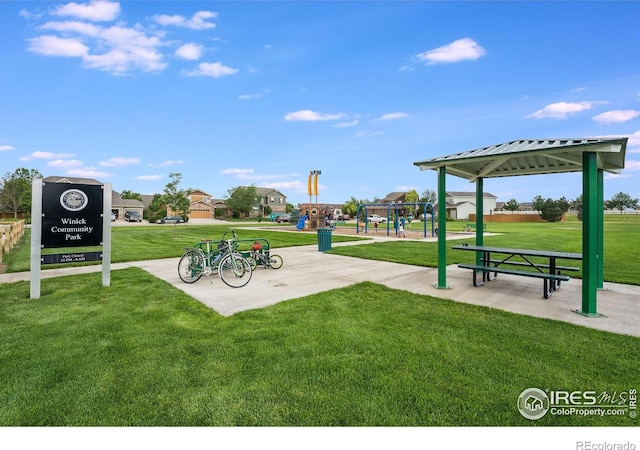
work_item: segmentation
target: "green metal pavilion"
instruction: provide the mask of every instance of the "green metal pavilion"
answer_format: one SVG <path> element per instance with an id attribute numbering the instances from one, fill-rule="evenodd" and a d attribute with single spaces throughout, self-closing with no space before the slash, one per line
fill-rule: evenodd
<path id="1" fill-rule="evenodd" d="M 422 170 L 436 170 L 438 174 L 438 279 L 437 288 L 446 289 L 446 211 L 445 198 L 447 174 L 454 175 L 476 183 L 476 245 L 483 246 L 483 179 L 488 178 L 572 172 L 583 172 L 583 220 L 582 243 L 583 267 L 582 294 L 582 310 L 575 312 L 592 317 L 597 317 L 597 290 L 603 288 L 603 246 L 604 200 L 603 196 L 604 172 L 619 173 L 624 167 L 626 149 L 628 138 L 624 137 L 609 138 L 546 139 L 532 140 L 518 140 L 413 163 Z"/>

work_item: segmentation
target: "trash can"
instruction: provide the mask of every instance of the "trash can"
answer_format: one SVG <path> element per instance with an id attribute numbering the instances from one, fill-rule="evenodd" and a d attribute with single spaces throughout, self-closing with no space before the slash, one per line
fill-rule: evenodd
<path id="1" fill-rule="evenodd" d="M 317 233 L 318 231 L 318 251 L 323 252 L 331 250 L 332 240 L 332 228 L 318 228 Z"/>

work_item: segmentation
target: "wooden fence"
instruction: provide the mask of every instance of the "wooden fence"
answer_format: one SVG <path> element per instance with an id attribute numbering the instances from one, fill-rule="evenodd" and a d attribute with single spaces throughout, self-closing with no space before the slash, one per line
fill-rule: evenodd
<path id="1" fill-rule="evenodd" d="M 23 237 L 25 228 L 25 220 L 19 220 L 19 221 L 8 223 L 0 223 L 0 263 L 3 263 L 3 254 L 9 252 L 20 240 Z"/>
<path id="2" fill-rule="evenodd" d="M 483 220 L 485 223 L 490 222 L 511 223 L 518 222 L 526 222 L 541 223 L 545 222 L 540 216 L 537 212 L 534 214 L 503 214 L 483 215 Z M 469 221 L 472 222 L 476 220 L 476 214 L 469 214 Z M 561 221 L 566 221 L 566 214 L 562 217 Z"/>

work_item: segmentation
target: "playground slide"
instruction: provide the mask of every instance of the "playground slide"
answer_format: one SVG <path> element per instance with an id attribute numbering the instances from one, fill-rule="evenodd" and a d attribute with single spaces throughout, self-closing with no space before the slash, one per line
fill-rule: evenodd
<path id="1" fill-rule="evenodd" d="M 305 221 L 308 219 L 308 215 L 305 215 L 300 218 L 296 227 L 299 231 L 300 230 L 304 229 L 305 225 Z"/>

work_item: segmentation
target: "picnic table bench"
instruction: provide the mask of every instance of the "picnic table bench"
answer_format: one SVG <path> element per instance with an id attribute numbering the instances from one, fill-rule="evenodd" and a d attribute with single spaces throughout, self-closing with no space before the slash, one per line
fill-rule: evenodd
<path id="1" fill-rule="evenodd" d="M 454 246 L 451 249 L 479 252 L 483 252 L 481 264 L 472 264 L 460 263 L 457 267 L 473 270 L 473 285 L 477 287 L 482 285 L 486 282 L 495 280 L 499 273 L 543 279 L 543 294 L 545 299 L 549 298 L 556 290 L 560 289 L 562 281 L 569 281 L 569 276 L 561 273 L 565 271 L 579 271 L 578 267 L 562 266 L 557 264 L 557 259 L 576 260 L 582 260 L 582 255 L 578 253 L 559 252 L 542 250 L 504 248 L 463 244 Z M 532 261 L 533 257 L 547 259 L 549 263 L 543 263 Z M 521 270 L 502 266 L 524 267 L 534 270 Z M 478 282 L 477 277 L 478 272 L 482 274 L 482 282 Z M 511 259 L 515 257 L 520 259 Z"/>

